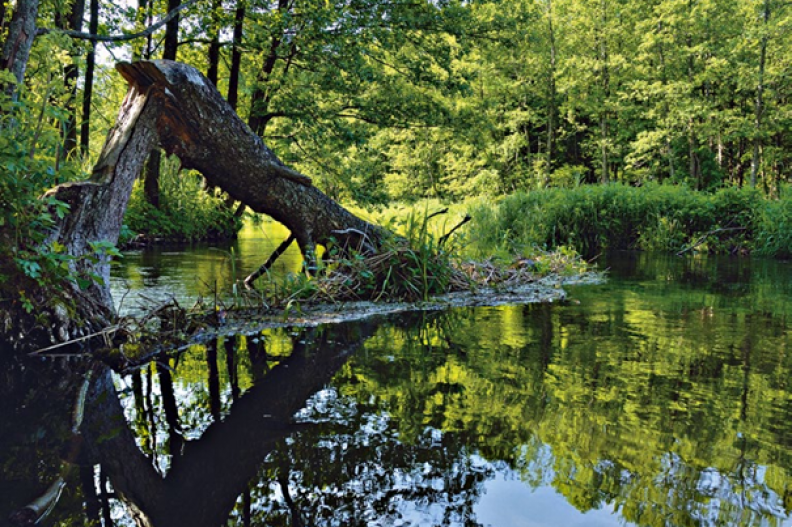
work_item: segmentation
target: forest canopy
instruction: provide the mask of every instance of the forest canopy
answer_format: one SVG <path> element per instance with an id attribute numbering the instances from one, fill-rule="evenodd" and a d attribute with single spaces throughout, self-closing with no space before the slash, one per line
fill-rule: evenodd
<path id="1" fill-rule="evenodd" d="M 573 0 L 430 1 L 350 0 L 305 1 L 219 0 L 140 0 L 126 5 L 98 0 L 21 0 L 3 5 L 0 15 L 6 63 L 16 14 L 37 3 L 36 29 L 28 66 L 14 94 L 19 131 L 3 137 L 3 166 L 12 171 L 21 157 L 42 165 L 41 188 L 70 178 L 95 157 L 126 87 L 111 68 L 115 60 L 170 58 L 185 62 L 206 73 L 246 121 L 285 162 L 312 176 L 316 185 L 332 197 L 367 205 L 432 197 L 451 201 L 473 195 L 495 196 L 535 188 L 615 181 L 638 185 L 651 180 L 684 183 L 695 189 L 713 189 L 724 185 L 759 186 L 772 195 L 779 193 L 792 172 L 790 74 L 792 5 L 778 0 L 678 0 L 577 2 Z M 157 191 L 145 193 L 156 202 Z"/>

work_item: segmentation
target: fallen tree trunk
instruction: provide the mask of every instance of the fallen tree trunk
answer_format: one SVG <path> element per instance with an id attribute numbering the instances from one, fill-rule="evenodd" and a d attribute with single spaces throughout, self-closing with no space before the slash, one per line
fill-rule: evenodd
<path id="1" fill-rule="evenodd" d="M 23 310 L 18 301 L 0 300 L 0 341 L 19 349 L 34 349 L 100 332 L 114 321 L 114 310 L 109 288 L 109 263 L 107 258 L 88 258 L 95 242 L 116 243 L 132 187 L 150 150 L 159 144 L 170 154 L 178 156 L 185 167 L 200 171 L 210 184 L 220 188 L 255 211 L 266 214 L 285 225 L 297 241 L 307 263 L 312 264 L 317 245 L 326 245 L 333 239 L 338 245 L 375 253 L 387 231 L 356 217 L 313 186 L 309 178 L 289 168 L 245 125 L 212 84 L 194 68 L 178 62 L 159 60 L 120 64 L 116 67 L 130 85 L 116 124 L 109 134 L 90 181 L 58 186 L 46 194 L 69 204 L 70 210 L 51 233 L 50 241 L 63 245 L 65 253 L 76 257 L 70 264 L 75 275 L 101 278 L 85 289 L 72 283 L 62 284 L 59 291 L 27 291 L 25 297 L 39 300 L 35 310 Z M 26 289 L 36 288 L 28 279 Z"/>
<path id="2" fill-rule="evenodd" d="M 332 238 L 342 245 L 361 247 L 370 251 L 375 250 L 383 234 L 383 230 L 353 215 L 312 185 L 309 178 L 285 166 L 263 142 L 236 114 L 213 85 L 194 68 L 177 62 L 161 60 L 119 64 L 117 68 L 133 89 L 148 90 L 149 96 L 161 101 L 163 110 L 157 122 L 160 144 L 168 153 L 179 157 L 185 167 L 201 172 L 210 185 L 218 187 L 256 212 L 267 214 L 287 227 L 295 237 L 305 258 L 310 261 L 317 245 L 325 245 Z"/>

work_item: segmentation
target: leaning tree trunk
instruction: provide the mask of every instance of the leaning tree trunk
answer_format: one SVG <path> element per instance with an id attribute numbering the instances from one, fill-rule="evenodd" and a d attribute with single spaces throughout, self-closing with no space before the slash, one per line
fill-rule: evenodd
<path id="1" fill-rule="evenodd" d="M 16 348 L 34 349 L 75 339 L 101 331 L 113 323 L 115 314 L 109 287 L 109 263 L 106 258 L 83 258 L 92 255 L 94 242 L 116 243 L 132 187 L 144 164 L 147 154 L 158 144 L 181 159 L 183 166 L 201 171 L 211 185 L 219 187 L 255 211 L 269 215 L 289 228 L 309 264 L 317 245 L 326 245 L 331 239 L 341 246 L 376 251 L 387 231 L 356 217 L 312 185 L 309 178 L 285 166 L 239 118 L 211 83 L 194 68 L 172 61 L 161 60 L 119 64 L 117 68 L 130 85 L 116 124 L 108 135 L 103 151 L 89 181 L 58 186 L 46 194 L 69 204 L 69 212 L 51 233 L 50 240 L 64 247 L 66 253 L 77 258 L 71 264 L 73 273 L 85 277 L 102 277 L 84 290 L 71 283 L 63 284 L 60 291 L 27 292 L 25 296 L 39 299 L 39 307 L 32 313 L 27 313 L 17 304 L 0 303 L 0 342 Z"/>
<path id="2" fill-rule="evenodd" d="M 309 178 L 287 167 L 237 115 L 212 84 L 194 68 L 177 62 L 161 60 L 119 64 L 118 69 L 133 89 L 148 90 L 149 96 L 162 102 L 163 109 L 157 123 L 161 145 L 167 152 L 180 158 L 184 167 L 195 169 L 202 173 L 210 185 L 218 187 L 256 212 L 267 214 L 287 227 L 295 237 L 305 258 L 311 258 L 316 245 L 325 245 L 332 237 L 340 244 L 375 250 L 384 234 L 383 230 L 353 215 L 312 185 Z"/>

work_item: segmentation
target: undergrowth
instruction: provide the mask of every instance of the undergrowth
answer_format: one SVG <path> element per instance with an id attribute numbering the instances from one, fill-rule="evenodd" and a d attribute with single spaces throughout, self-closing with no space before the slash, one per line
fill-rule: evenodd
<path id="1" fill-rule="evenodd" d="M 463 257 L 461 247 L 466 245 L 467 236 L 463 230 L 444 238 L 459 222 L 442 231 L 432 225 L 441 215 L 425 212 L 417 214 L 414 210 L 404 216 L 394 216 L 387 227 L 397 234 L 386 240 L 376 254 L 347 253 L 333 246 L 328 249 L 317 272 L 312 276 L 305 274 L 290 274 L 280 279 L 270 278 L 263 281 L 263 297 L 270 307 L 286 307 L 298 302 L 331 302 L 365 300 L 377 301 L 381 300 L 410 302 L 423 301 L 451 292 L 478 290 L 482 288 L 509 288 L 529 283 L 549 274 L 576 275 L 588 271 L 589 267 L 573 249 L 561 248 L 551 252 L 535 249 L 506 256 L 495 256 L 480 260 Z"/>
<path id="2" fill-rule="evenodd" d="M 686 187 L 654 184 L 638 187 L 611 184 L 600 186 L 586 186 L 574 189 L 547 189 L 507 196 L 495 204 L 480 202 L 471 205 L 470 210 L 474 220 L 470 232 L 477 253 L 486 254 L 500 250 L 515 252 L 534 246 L 549 250 L 561 246 L 571 247 L 584 255 L 592 256 L 604 250 L 621 250 L 700 251 L 716 253 L 753 254 L 783 258 L 792 255 L 792 197 L 774 201 L 766 198 L 757 189 L 728 187 L 711 194 L 691 190 Z"/>
<path id="3" fill-rule="evenodd" d="M 160 179 L 160 202 L 158 207 L 154 207 L 146 201 L 141 180 L 136 181 L 124 219 L 126 228 L 119 243 L 125 243 L 137 235 L 143 235 L 147 240 L 170 241 L 191 241 L 229 239 L 234 238 L 242 225 L 240 218 L 235 217 L 233 208 L 229 207 L 221 196 L 204 191 L 202 178 L 189 172 L 181 173 L 177 164 L 170 160 L 165 160 Z"/>

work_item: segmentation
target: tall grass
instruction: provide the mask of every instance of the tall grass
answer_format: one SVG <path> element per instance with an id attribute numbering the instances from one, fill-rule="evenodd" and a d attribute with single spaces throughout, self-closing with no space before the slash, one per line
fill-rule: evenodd
<path id="1" fill-rule="evenodd" d="M 160 203 L 158 208 L 153 208 L 144 198 L 142 181 L 136 181 L 124 220 L 126 227 L 125 234 L 129 237 L 143 233 L 148 239 L 162 239 L 168 241 L 190 241 L 234 238 L 241 226 L 241 221 L 234 217 L 233 210 L 226 205 L 223 198 L 203 191 L 203 179 L 191 172 L 180 172 L 170 159 L 163 162 L 162 174 L 160 180 Z"/>
<path id="2" fill-rule="evenodd" d="M 613 184 L 601 186 L 588 186 L 572 189 L 547 189 L 526 193 L 521 192 L 506 197 L 494 204 L 479 202 L 471 205 L 470 213 L 475 218 L 469 234 L 481 254 L 503 249 L 515 253 L 524 252 L 528 246 L 549 249 L 564 246 L 572 247 L 584 255 L 592 256 L 603 250 L 626 249 L 681 251 L 693 249 L 718 253 L 751 253 L 777 257 L 788 257 L 792 252 L 792 197 L 779 201 L 766 199 L 757 189 L 726 188 L 711 194 L 693 191 L 685 187 L 653 184 L 637 187 Z"/>

